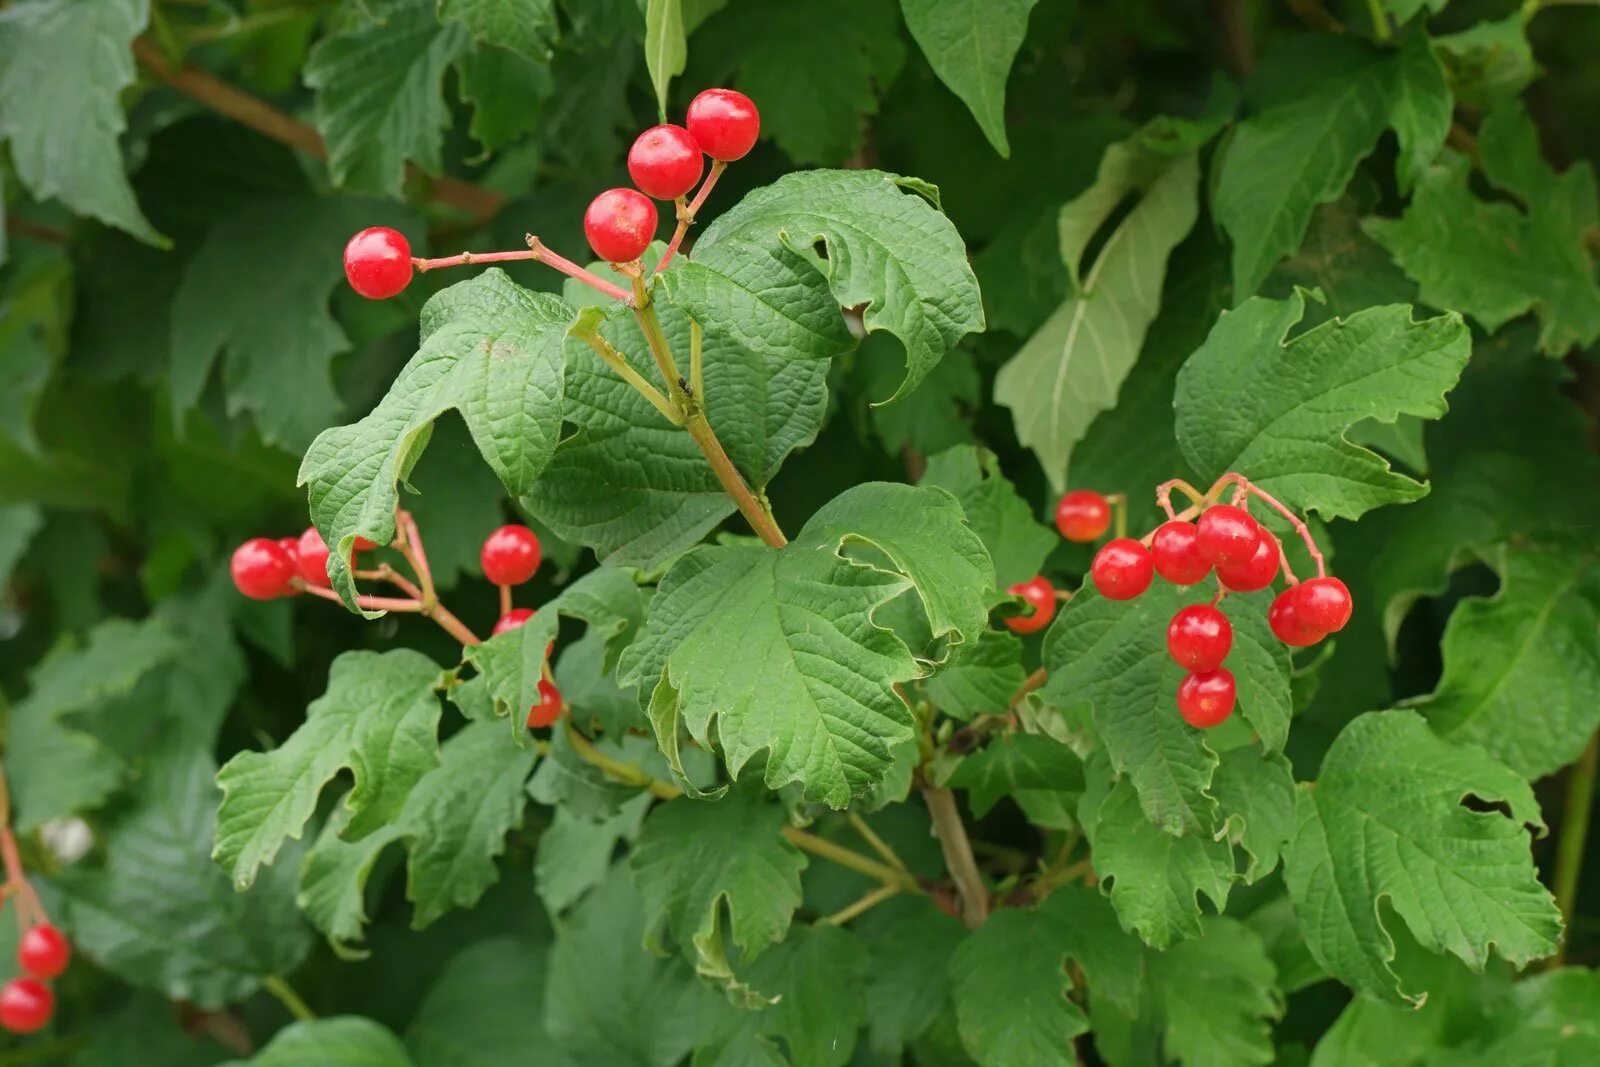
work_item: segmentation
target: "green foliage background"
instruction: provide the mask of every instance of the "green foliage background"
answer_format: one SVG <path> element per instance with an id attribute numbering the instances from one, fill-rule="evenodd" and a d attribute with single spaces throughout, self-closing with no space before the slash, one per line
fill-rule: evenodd
<path id="1" fill-rule="evenodd" d="M 1552 0 L 1224 0 L 1202 3 L 1013 0 L 9 0 L 0 19 L 0 702 L 13 820 L 38 889 L 79 950 L 46 1034 L 0 1040 L 0 1064 L 729 1065 L 1600 1063 L 1600 865 L 1583 853 L 1600 709 L 1600 461 L 1595 457 L 1600 7 Z M 693 257 L 660 291 L 673 340 L 705 322 L 711 421 L 796 544 L 786 555 L 757 548 L 694 450 L 619 403 L 616 381 L 568 352 L 561 278 L 533 267 L 427 273 L 393 301 L 363 302 L 342 282 L 339 251 L 355 229 L 392 224 L 424 255 L 520 246 L 526 232 L 581 260 L 583 205 L 616 184 L 633 134 L 718 83 L 747 91 L 762 108 L 763 139 L 711 196 Z M 1129 494 L 1133 529 L 1153 523 L 1155 483 L 1240 470 L 1305 513 L 1358 603 L 1349 629 L 1292 660 L 1264 631 L 1265 596 L 1231 597 L 1242 713 L 1204 739 L 1177 720 L 1161 629 L 1174 608 L 1203 594 L 1160 588 L 1124 607 L 1081 592 L 1046 635 L 1021 639 L 984 621 L 1006 585 L 1039 572 L 1074 590 L 1091 556 L 1048 528 L 1055 494 L 1068 485 Z M 246 536 L 298 534 L 309 508 L 329 536 L 372 532 L 325 489 L 396 438 L 358 419 L 403 407 L 420 318 L 430 352 L 493 335 L 534 366 L 518 384 L 554 400 L 483 437 L 486 392 L 453 391 L 400 500 L 418 517 L 444 597 L 480 633 L 497 613 L 476 561 L 483 534 L 516 516 L 535 522 L 551 561 L 522 596 L 540 621 L 471 652 L 417 618 L 366 619 L 309 598 L 246 603 L 227 582 L 227 555 Z M 773 604 L 818 617 L 841 675 L 768 674 L 725 652 Z M 1000 908 L 969 932 L 917 790 L 950 786 Z M 617 775 L 562 730 L 539 752 L 511 729 L 555 636 L 557 680 Z M 879 883 L 794 844 L 796 830 L 871 856 L 845 805 L 910 868 L 894 897 L 849 921 L 826 922 Z M 821 319 L 729 304 L 727 282 L 760 244 L 767 273 Z M 838 766 L 802 758 L 796 739 L 837 740 L 841 717 L 869 740 Z M 833 291 L 785 233 L 824 216 Z M 1040 664 L 1050 682 L 1017 704 L 1018 732 L 986 727 Z M 656 803 L 642 777 L 723 796 Z M 859 345 L 830 311 L 870 302 Z M 606 336 L 638 354 L 632 323 L 610 321 Z M 600 476 L 646 451 L 634 484 Z M 0 921 L 0 978 L 13 969 L 9 922 Z M 846 545 L 879 563 L 861 568 L 821 550 Z"/>

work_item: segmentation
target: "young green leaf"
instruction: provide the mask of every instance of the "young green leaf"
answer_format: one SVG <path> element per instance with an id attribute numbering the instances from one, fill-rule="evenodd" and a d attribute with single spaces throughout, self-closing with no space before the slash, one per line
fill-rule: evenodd
<path id="1" fill-rule="evenodd" d="M 999 3 L 982 4 L 969 0 L 953 3 L 942 0 L 901 0 L 901 9 L 908 28 L 939 78 L 966 103 L 988 140 L 1002 157 L 1010 157 L 1004 117 L 1007 78 L 1026 33 L 1029 14 L 1037 0 L 1003 0 Z"/>
<path id="2" fill-rule="evenodd" d="M 996 586 L 1003 587 L 1037 576 L 1050 552 L 1060 543 L 1058 535 L 1035 519 L 1032 510 L 1000 471 L 994 454 L 976 447 L 958 446 L 930 458 L 920 484 L 944 488 L 960 501 L 969 524 L 983 541 L 994 563 Z"/>
<path id="3" fill-rule="evenodd" d="M 1015 634 L 999 630 L 985 630 L 974 644 L 958 648 L 948 661 L 922 683 L 923 689 L 941 713 L 956 719 L 969 720 L 978 715 L 999 713 L 1008 707 L 1013 696 L 1022 685 L 1027 674 L 1022 661 L 1022 643 Z"/>
<path id="4" fill-rule="evenodd" d="M 668 89 L 672 78 L 682 73 L 687 57 L 687 41 L 681 0 L 645 0 L 645 57 L 662 121 L 666 121 Z"/>
<path id="5" fill-rule="evenodd" d="M 964 758 L 948 781 L 949 786 L 968 790 L 968 800 L 975 818 L 983 818 L 1002 797 L 1040 791 L 1058 792 L 1072 798 L 1084 790 L 1083 761 L 1065 744 L 1043 735 L 1003 733 L 982 749 Z"/>

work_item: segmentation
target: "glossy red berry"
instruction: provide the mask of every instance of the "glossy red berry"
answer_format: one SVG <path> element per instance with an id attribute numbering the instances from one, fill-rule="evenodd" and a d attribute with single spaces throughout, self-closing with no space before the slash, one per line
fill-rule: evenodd
<path id="1" fill-rule="evenodd" d="M 561 694 L 555 685 L 545 680 L 540 680 L 537 686 L 540 700 L 531 707 L 527 720 L 527 725 L 530 729 L 546 727 L 557 721 L 561 715 L 563 703 Z"/>
<path id="2" fill-rule="evenodd" d="M 492 636 L 497 636 L 501 634 L 521 627 L 536 614 L 533 609 L 525 608 L 513 608 L 498 619 L 492 629 Z"/>
<path id="3" fill-rule="evenodd" d="M 1136 540 L 1124 537 L 1107 542 L 1097 553 L 1091 565 L 1091 577 L 1097 589 L 1106 599 L 1120 601 L 1135 598 L 1147 589 L 1153 577 L 1153 564 L 1150 552 Z"/>
<path id="4" fill-rule="evenodd" d="M 1211 671 L 1221 666 L 1231 649 L 1233 637 L 1231 625 L 1223 612 L 1207 603 L 1183 607 L 1172 617 L 1167 632 L 1167 649 L 1175 662 L 1193 672 Z"/>
<path id="5" fill-rule="evenodd" d="M 1226 667 L 1213 670 L 1188 674 L 1180 684 L 1177 693 L 1177 702 L 1180 715 L 1189 725 L 1204 729 L 1216 726 L 1227 719 L 1235 707 L 1237 695 L 1235 677 Z"/>
<path id="6" fill-rule="evenodd" d="M 591 248 L 598 257 L 610 263 L 628 263 L 640 258 L 655 235 L 658 222 L 657 210 L 653 202 L 637 190 L 625 188 L 614 188 L 597 195 L 584 214 L 584 229 Z"/>
<path id="7" fill-rule="evenodd" d="M 1007 592 L 1023 599 L 1030 609 L 1029 613 L 1007 617 L 1004 621 L 1006 626 L 1016 633 L 1029 634 L 1043 629 L 1051 622 L 1056 610 L 1055 590 L 1049 581 L 1041 575 L 1029 580 L 1008 586 Z"/>
<path id="8" fill-rule="evenodd" d="M 353 551 L 358 552 L 364 552 L 373 550 L 379 547 L 377 543 L 358 535 L 353 542 Z"/>
<path id="9" fill-rule="evenodd" d="M 686 122 L 688 130 L 703 151 L 714 159 L 725 162 L 737 160 L 748 154 L 756 141 L 760 130 L 759 112 L 750 97 L 733 90 L 714 88 L 705 90 L 696 96 L 688 108 Z"/>
<path id="10" fill-rule="evenodd" d="M 485 579 L 498 585 L 519 585 L 528 581 L 536 571 L 541 561 L 541 549 L 537 536 L 528 527 L 516 524 L 509 524 L 496 529 L 485 539 L 480 554 L 480 560 Z"/>
<path id="11" fill-rule="evenodd" d="M 1346 625 L 1352 615 L 1353 601 L 1347 586 L 1338 578 L 1329 576 L 1309 579 L 1295 588 L 1293 603 L 1295 615 L 1303 626 L 1326 633 L 1337 632 Z"/>
<path id="12" fill-rule="evenodd" d="M 13 1033 L 28 1034 L 40 1030 L 49 1022 L 54 1010 L 54 997 L 49 987 L 36 979 L 24 977 L 11 980 L 0 991 L 0 1026 Z"/>
<path id="13" fill-rule="evenodd" d="M 1200 554 L 1197 541 L 1197 529 L 1193 523 L 1180 520 L 1172 520 L 1160 525 L 1152 536 L 1151 553 L 1155 571 L 1174 585 L 1189 586 L 1201 581 L 1211 570 L 1211 562 Z"/>
<path id="14" fill-rule="evenodd" d="M 299 536 L 295 563 L 299 576 L 310 585 L 326 588 L 332 585 L 327 573 L 327 565 L 330 553 L 328 548 L 318 530 L 312 525 Z"/>
<path id="15" fill-rule="evenodd" d="M 1280 566 L 1279 543 L 1269 531 L 1262 529 L 1257 547 L 1250 559 L 1242 564 L 1217 564 L 1216 571 L 1219 579 L 1226 588 L 1235 592 L 1250 592 L 1266 588 L 1278 574 Z"/>
<path id="16" fill-rule="evenodd" d="M 1056 525 L 1063 538 L 1072 542 L 1084 543 L 1096 540 L 1105 534 L 1111 523 L 1111 511 L 1109 503 L 1102 494 L 1088 490 L 1073 490 L 1064 494 L 1058 504 L 1055 516 Z"/>
<path id="17" fill-rule="evenodd" d="M 1268 624 L 1276 637 L 1289 647 L 1306 647 L 1316 643 L 1326 636 L 1324 632 L 1304 626 L 1298 617 L 1295 604 L 1296 586 L 1281 592 L 1275 597 L 1268 611 Z"/>
<path id="18" fill-rule="evenodd" d="M 53 979 L 65 971 L 70 960 L 71 951 L 67 939 L 52 923 L 44 922 L 30 928 L 22 935 L 18 950 L 18 963 L 26 973 L 38 979 L 45 980 Z"/>
<path id="19" fill-rule="evenodd" d="M 1241 564 L 1248 562 L 1254 554 L 1259 543 L 1261 530 L 1258 523 L 1244 509 L 1231 505 L 1219 504 L 1206 509 L 1197 522 L 1197 546 L 1201 555 L 1214 564 L 1224 563 Z"/>
<path id="20" fill-rule="evenodd" d="M 234 583 L 240 592 L 247 597 L 258 600 L 270 600 L 293 592 L 290 582 L 296 573 L 294 561 L 276 540 L 258 537 L 246 541 L 234 551 L 231 561 L 231 572 Z"/>
<path id="21" fill-rule="evenodd" d="M 648 196 L 662 200 L 672 200 L 685 195 L 699 182 L 704 170 L 704 157 L 700 146 L 685 127 L 664 123 L 646 130 L 634 142 L 629 152 L 627 162 L 629 174 L 635 185 Z"/>
<path id="22" fill-rule="evenodd" d="M 396 295 L 405 289 L 412 277 L 413 265 L 409 243 L 404 235 L 389 227 L 373 227 L 361 231 L 351 238 L 344 250 L 344 268 L 349 283 L 357 293 L 371 299 L 385 299 Z"/>

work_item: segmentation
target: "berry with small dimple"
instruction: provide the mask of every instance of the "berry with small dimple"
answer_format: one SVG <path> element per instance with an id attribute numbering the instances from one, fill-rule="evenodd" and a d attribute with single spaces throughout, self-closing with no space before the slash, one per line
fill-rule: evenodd
<path id="1" fill-rule="evenodd" d="M 639 259 L 648 247 L 656 232 L 659 217 L 654 203 L 639 191 L 627 188 L 613 188 L 596 196 L 584 214 L 584 231 L 591 247 L 598 257 L 610 263 L 628 263 Z"/>
<path id="2" fill-rule="evenodd" d="M 1159 526 L 1152 536 L 1151 553 L 1155 571 L 1172 584 L 1183 586 L 1193 585 L 1203 579 L 1211 570 L 1211 562 L 1200 553 L 1197 542 L 1197 530 L 1193 523 L 1180 520 L 1171 520 Z"/>
<path id="3" fill-rule="evenodd" d="M 18 962 L 24 972 L 42 980 L 53 979 L 65 971 L 70 960 L 71 951 L 68 941 L 58 928 L 48 922 L 43 922 L 29 928 L 23 935 L 19 943 Z"/>
<path id="4" fill-rule="evenodd" d="M 758 138 L 760 126 L 759 112 L 750 97 L 736 91 L 722 88 L 706 89 L 696 96 L 687 109 L 686 124 L 689 132 L 703 151 L 715 160 L 727 162 L 743 158 L 751 149 Z"/>
<path id="5" fill-rule="evenodd" d="M 258 537 L 248 540 L 236 548 L 232 556 L 230 567 L 234 584 L 244 596 L 257 600 L 271 600 L 292 592 L 291 580 L 296 574 L 295 562 L 276 540 Z"/>
<path id="6" fill-rule="evenodd" d="M 1233 637 L 1231 625 L 1225 615 L 1209 603 L 1185 606 L 1172 617 L 1167 632 L 1167 648 L 1174 661 L 1192 672 L 1212 671 L 1221 666 L 1231 649 Z"/>
<path id="7" fill-rule="evenodd" d="M 1111 511 L 1109 502 L 1102 494 L 1089 490 L 1073 490 L 1064 494 L 1059 501 L 1055 515 L 1056 524 L 1063 538 L 1072 542 L 1084 543 L 1096 540 L 1105 534 L 1111 522 Z"/>
<path id="8" fill-rule="evenodd" d="M 1296 587 L 1292 587 L 1279 593 L 1270 605 L 1267 617 L 1270 629 L 1279 640 L 1291 647 L 1306 647 L 1316 643 L 1326 636 L 1324 632 L 1305 626 L 1298 617 L 1295 601 Z"/>
<path id="9" fill-rule="evenodd" d="M 686 129 L 678 125 L 662 124 L 646 130 L 638 136 L 630 149 L 627 160 L 629 174 L 635 185 L 648 196 L 663 200 L 674 200 L 685 195 L 699 182 L 704 170 L 704 157 L 700 146 Z"/>
<path id="10" fill-rule="evenodd" d="M 1232 505 L 1220 504 L 1207 508 L 1201 515 L 1197 524 L 1197 546 L 1200 554 L 1214 564 L 1224 563 L 1239 564 L 1248 562 L 1254 554 L 1259 543 L 1261 530 L 1258 523 L 1243 509 Z"/>
<path id="11" fill-rule="evenodd" d="M 1216 726 L 1228 718 L 1235 707 L 1237 695 L 1235 678 L 1229 670 L 1220 667 L 1213 670 L 1188 674 L 1180 684 L 1177 693 L 1177 703 L 1181 717 L 1192 726 L 1204 729 Z"/>
<path id="12" fill-rule="evenodd" d="M 513 608 L 500 617 L 492 628 L 492 637 L 521 627 L 534 616 L 535 610 L 527 608 Z"/>
<path id="13" fill-rule="evenodd" d="M 1052 584 L 1041 575 L 1027 581 L 1015 583 L 1008 587 L 1007 592 L 1023 599 L 1030 609 L 1029 613 L 1007 617 L 1004 621 L 1007 627 L 1018 634 L 1029 634 L 1041 630 L 1051 622 L 1056 610 L 1056 596 Z"/>
<path id="14" fill-rule="evenodd" d="M 531 579 L 540 564 L 542 556 L 538 538 L 528 527 L 517 524 L 508 524 L 495 530 L 485 539 L 480 554 L 480 561 L 485 578 L 496 585 L 520 585 Z"/>
<path id="15" fill-rule="evenodd" d="M 1326 633 L 1336 632 L 1342 629 L 1350 619 L 1353 608 L 1352 597 L 1346 585 L 1336 577 L 1326 576 L 1307 580 L 1296 588 L 1293 602 L 1295 615 L 1303 626 Z"/>
<path id="16" fill-rule="evenodd" d="M 1106 599 L 1120 601 L 1135 598 L 1147 589 L 1153 577 L 1153 564 L 1150 552 L 1136 540 L 1124 537 L 1107 542 L 1094 557 L 1091 566 L 1091 577 L 1097 589 Z"/>
<path id="17" fill-rule="evenodd" d="M 344 267 L 348 282 L 357 293 L 370 299 L 385 299 L 396 295 L 405 289 L 414 274 L 410 245 L 404 235 L 389 227 L 371 227 L 354 235 L 344 249 Z"/>
<path id="18" fill-rule="evenodd" d="M 540 700 L 531 707 L 527 720 L 527 725 L 530 729 L 546 727 L 557 721 L 561 715 L 563 704 L 562 697 L 556 686 L 546 680 L 540 680 L 537 685 Z"/>
<path id="19" fill-rule="evenodd" d="M 1242 564 L 1219 563 L 1216 567 L 1217 577 L 1228 590 L 1236 592 L 1251 592 L 1268 587 L 1277 575 L 1280 567 L 1280 556 L 1278 540 L 1268 531 L 1262 528 L 1256 550 L 1249 560 Z"/>
<path id="20" fill-rule="evenodd" d="M 54 997 L 49 987 L 34 978 L 23 977 L 11 980 L 0 991 L 0 1026 L 13 1033 L 22 1034 L 33 1033 L 41 1029 L 49 1022 L 54 1010 Z"/>
<path id="21" fill-rule="evenodd" d="M 328 548 L 319 532 L 314 526 L 310 526 L 299 536 L 296 557 L 296 568 L 301 578 L 310 585 L 326 588 L 332 585 L 327 573 L 327 565 L 330 553 Z"/>

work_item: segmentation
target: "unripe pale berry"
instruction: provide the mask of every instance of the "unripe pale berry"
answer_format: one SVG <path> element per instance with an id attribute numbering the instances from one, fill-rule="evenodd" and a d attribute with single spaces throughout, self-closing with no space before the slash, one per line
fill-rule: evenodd
<path id="1" fill-rule="evenodd" d="M 1260 540 L 1260 527 L 1254 519 L 1241 508 L 1232 505 L 1220 504 L 1207 508 L 1201 515 L 1197 523 L 1197 544 L 1200 554 L 1214 564 L 1222 563 L 1241 564 L 1248 562 L 1255 552 Z"/>
<path id="2" fill-rule="evenodd" d="M 704 170 L 704 157 L 700 146 L 684 127 L 664 123 L 646 130 L 637 137 L 629 152 L 627 162 L 630 177 L 638 188 L 648 196 L 663 200 L 672 200 L 685 195 L 699 182 Z"/>
<path id="3" fill-rule="evenodd" d="M 1305 647 L 1315 644 L 1325 636 L 1324 632 L 1304 626 L 1298 617 L 1295 602 L 1296 586 L 1278 593 L 1269 608 L 1268 615 L 1269 627 L 1277 638 L 1289 647 Z"/>
<path id="4" fill-rule="evenodd" d="M 1226 720 L 1234 710 L 1237 695 L 1235 677 L 1226 667 L 1213 670 L 1188 674 L 1181 682 L 1177 694 L 1177 704 L 1181 716 L 1189 725 L 1204 729 L 1213 727 Z"/>
<path id="5" fill-rule="evenodd" d="M 1089 490 L 1073 490 L 1064 494 L 1059 501 L 1055 515 L 1056 525 L 1063 538 L 1072 542 L 1083 543 L 1095 541 L 1106 533 L 1111 521 L 1110 504 L 1102 494 Z"/>
<path id="6" fill-rule="evenodd" d="M 1136 540 L 1123 537 L 1107 542 L 1096 555 L 1091 565 L 1091 577 L 1097 589 L 1106 599 L 1120 601 L 1135 598 L 1147 589 L 1153 577 L 1153 564 L 1150 552 Z"/>
<path id="7" fill-rule="evenodd" d="M 1151 553 L 1155 571 L 1174 585 L 1189 586 L 1201 581 L 1211 570 L 1211 562 L 1200 553 L 1197 541 L 1198 534 L 1194 523 L 1180 520 L 1171 520 L 1159 526 L 1152 536 Z"/>
<path id="8" fill-rule="evenodd" d="M 1337 632 L 1347 624 L 1353 611 L 1352 597 L 1346 585 L 1337 577 L 1328 576 L 1309 579 L 1296 587 L 1293 603 L 1295 616 L 1303 626 L 1326 633 Z"/>
<path id="9" fill-rule="evenodd" d="M 530 580 L 541 562 L 541 549 L 537 536 L 528 527 L 517 524 L 508 524 L 495 530 L 485 539 L 480 554 L 480 561 L 485 578 L 496 585 L 520 585 Z"/>
<path id="10" fill-rule="evenodd" d="M 346 245 L 344 253 L 344 266 L 347 279 L 354 290 L 363 296 L 372 299 L 385 299 L 396 295 L 405 289 L 412 277 L 413 265 L 410 246 L 404 235 L 389 227 L 372 227 L 355 234 Z"/>
<path id="11" fill-rule="evenodd" d="M 1185 606 L 1172 617 L 1167 632 L 1167 648 L 1174 661 L 1192 672 L 1210 671 L 1220 667 L 1231 649 L 1233 637 L 1231 623 L 1218 608 L 1207 604 Z"/>
<path id="12" fill-rule="evenodd" d="M 549 726 L 558 720 L 562 711 L 562 697 L 556 686 L 546 680 L 540 680 L 537 685 L 540 701 L 531 707 L 527 720 L 527 726 L 531 729 Z"/>
<path id="13" fill-rule="evenodd" d="M 1022 598 L 1031 610 L 1028 614 L 1011 616 L 1004 619 L 1004 624 L 1014 632 L 1021 634 L 1033 633 L 1043 629 L 1051 622 L 1056 610 L 1056 598 L 1054 589 L 1050 582 L 1041 575 L 1027 581 L 1015 583 L 1008 587 L 1007 592 Z"/>
<path id="14" fill-rule="evenodd" d="M 28 974 L 43 981 L 55 978 L 65 971 L 70 960 L 71 951 L 67 939 L 52 923 L 42 922 L 29 928 L 23 935 L 19 943 L 18 954 L 19 965 Z"/>
<path id="15" fill-rule="evenodd" d="M 627 263 L 640 259 L 654 237 L 658 222 L 657 210 L 653 202 L 637 190 L 625 188 L 614 188 L 601 193 L 591 203 L 584 215 L 584 229 L 591 248 L 598 257 L 610 263 Z"/>
<path id="16" fill-rule="evenodd" d="M 319 532 L 314 526 L 310 526 L 299 536 L 296 560 L 296 568 L 300 577 L 310 585 L 324 588 L 331 587 L 331 582 L 327 573 L 327 565 L 330 554 L 328 547 Z"/>
<path id="17" fill-rule="evenodd" d="M 1259 544 L 1249 560 L 1242 564 L 1219 563 L 1215 568 L 1219 579 L 1226 588 L 1235 592 L 1250 592 L 1266 588 L 1278 574 L 1280 566 L 1279 544 L 1276 538 L 1267 530 L 1261 528 Z"/>
<path id="18" fill-rule="evenodd" d="M 703 151 L 714 159 L 725 162 L 737 160 L 748 154 L 758 138 L 760 126 L 759 113 L 752 100 L 744 94 L 725 88 L 706 89 L 696 96 L 688 108 L 686 122 L 688 130 Z"/>
<path id="19" fill-rule="evenodd" d="M 258 600 L 270 600 L 293 592 L 290 582 L 296 573 L 295 563 L 276 540 L 258 537 L 246 541 L 233 552 L 230 567 L 233 581 L 240 592 L 247 597 Z"/>
<path id="20" fill-rule="evenodd" d="M 54 997 L 49 987 L 36 979 L 24 977 L 11 980 L 0 991 L 0 1026 L 13 1033 L 26 1034 L 37 1032 L 49 1022 L 54 1010 Z"/>

